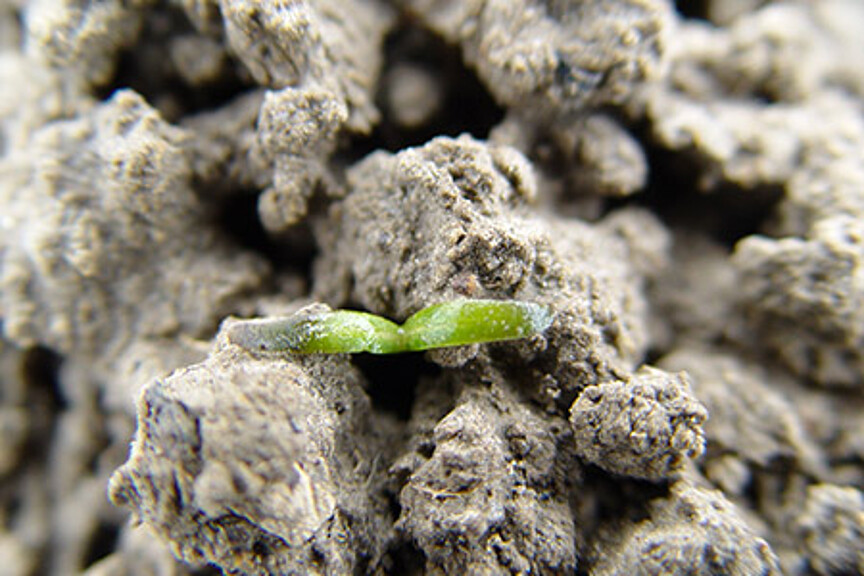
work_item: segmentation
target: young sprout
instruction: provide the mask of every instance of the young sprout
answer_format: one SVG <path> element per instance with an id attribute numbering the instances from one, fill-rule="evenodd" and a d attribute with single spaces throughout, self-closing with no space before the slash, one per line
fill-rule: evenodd
<path id="1" fill-rule="evenodd" d="M 315 306 L 302 310 L 290 317 L 239 322 L 229 326 L 227 335 L 230 342 L 246 349 L 265 352 L 304 353 L 347 353 L 366 352 L 382 354 L 416 351 L 478 343 L 494 342 L 524 338 L 543 331 L 552 323 L 553 315 L 547 307 L 530 302 L 487 300 L 458 300 L 430 306 L 409 317 L 401 326 L 387 319 L 368 313 L 345 310 L 332 310 Z"/>

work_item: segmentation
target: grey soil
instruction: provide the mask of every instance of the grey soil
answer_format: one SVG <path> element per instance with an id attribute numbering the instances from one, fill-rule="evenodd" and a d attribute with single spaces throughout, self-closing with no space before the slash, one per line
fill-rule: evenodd
<path id="1" fill-rule="evenodd" d="M 554 574 L 843 575 L 864 573 L 864 58 L 864 5 L 856 0 L 671 2 L 663 0 L 200 0 L 71 2 L 0 0 L 0 572 L 11 576 L 251 574 Z M 400 322 L 426 306 L 461 298 L 520 300 L 542 303 L 555 313 L 551 327 L 527 339 L 396 356 L 259 354 L 228 342 L 225 329 L 239 318 L 281 316 L 313 303 L 372 312 Z"/>

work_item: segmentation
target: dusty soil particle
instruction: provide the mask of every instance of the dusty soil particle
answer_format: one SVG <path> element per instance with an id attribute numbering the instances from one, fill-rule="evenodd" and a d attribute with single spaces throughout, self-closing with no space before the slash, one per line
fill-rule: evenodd
<path id="1" fill-rule="evenodd" d="M 669 370 L 683 370 L 690 375 L 693 393 L 706 407 L 711 416 L 705 426 L 706 437 L 717 455 L 734 454 L 749 465 L 766 469 L 778 461 L 784 461 L 816 475 L 824 464 L 819 461 L 818 451 L 799 416 L 795 406 L 782 386 L 772 385 L 772 379 L 780 379 L 784 376 L 771 373 L 716 350 L 693 348 L 682 348 L 661 360 L 660 365 Z"/>
<path id="2" fill-rule="evenodd" d="M 801 515 L 797 520 L 795 528 L 803 542 L 809 558 L 810 568 L 817 574 L 855 573 L 864 571 L 864 552 L 861 547 L 861 543 L 864 539 L 864 493 L 853 488 L 828 485 L 815 485 L 808 488 L 806 501 L 803 507 Z"/>
<path id="3" fill-rule="evenodd" d="M 5 247 L 0 278 L 5 336 L 21 345 L 44 344 L 64 353 L 97 354 L 119 349 L 135 338 L 162 337 L 182 333 L 200 335 L 213 330 L 230 302 L 259 284 L 268 271 L 261 260 L 227 245 L 208 223 L 206 208 L 189 187 L 189 167 L 185 153 L 186 133 L 168 124 L 134 92 L 122 92 L 78 119 L 49 124 L 34 136 L 29 155 L 13 154 L 1 159 L 5 175 L 0 197 L 6 207 L 3 240 Z M 166 301 L 162 294 L 176 294 L 177 301 Z M 189 284 L 189 276 L 199 279 Z"/>
<path id="4" fill-rule="evenodd" d="M 426 556 L 428 573 L 556 573 L 572 571 L 576 565 L 574 526 L 566 496 L 567 453 L 556 450 L 556 437 L 565 426 L 561 422 L 541 416 L 523 406 L 507 391 L 494 385 L 491 390 L 467 383 L 455 407 L 440 419 L 431 432 L 428 457 L 410 456 L 402 461 L 400 473 L 411 473 L 400 493 L 401 515 L 397 524 Z"/>
<path id="5" fill-rule="evenodd" d="M 656 481 L 674 475 L 680 467 L 690 459 L 702 455 L 705 442 L 702 427 L 709 413 L 691 394 L 687 377 L 684 373 L 672 374 L 650 367 L 643 367 L 627 381 L 613 381 L 586 388 L 570 408 L 570 422 L 574 432 L 575 452 L 587 461 L 613 473 Z"/>
<path id="6" fill-rule="evenodd" d="M 765 346 L 773 350 L 795 372 L 827 385 L 856 387 L 862 385 L 860 376 L 864 371 L 864 277 L 860 272 L 864 258 L 864 226 L 858 217 L 839 216 L 818 221 L 806 239 L 788 238 L 775 241 L 752 236 L 740 243 L 731 260 L 740 273 L 741 298 L 749 323 Z"/>
<path id="7" fill-rule="evenodd" d="M 781 574 L 777 556 L 763 539 L 754 534 L 736 509 L 719 491 L 709 490 L 680 481 L 673 485 L 670 496 L 652 501 L 646 519 L 635 521 L 626 521 L 601 534 L 595 543 L 599 561 L 593 566 L 592 573 L 606 575 L 627 573 L 650 575 L 681 573 L 704 575 L 721 574 L 742 574 L 777 575 Z"/>
<path id="8" fill-rule="evenodd" d="M 371 442 L 368 399 L 360 392 L 358 375 L 341 357 L 330 360 L 310 374 L 302 366 L 283 360 L 260 361 L 230 347 L 144 390 L 138 407 L 142 416 L 130 461 L 115 473 L 109 490 L 115 503 L 133 508 L 137 516 L 173 543 L 174 552 L 192 562 L 215 562 L 226 570 L 252 574 L 353 572 L 362 557 L 377 558 L 388 533 L 382 502 L 368 492 L 380 471 L 369 468 L 374 452 L 382 448 Z"/>
<path id="9" fill-rule="evenodd" d="M 462 47 L 464 59 L 473 67 L 500 104 L 517 109 L 533 117 L 547 119 L 578 112 L 587 107 L 620 103 L 632 93 L 632 88 L 658 72 L 665 47 L 664 36 L 671 15 L 665 2 L 650 0 L 593 0 L 586 2 L 544 2 L 533 0 L 476 0 L 458 3 L 432 0 L 402 0 L 403 4 L 414 14 L 418 15 L 434 30 Z"/>

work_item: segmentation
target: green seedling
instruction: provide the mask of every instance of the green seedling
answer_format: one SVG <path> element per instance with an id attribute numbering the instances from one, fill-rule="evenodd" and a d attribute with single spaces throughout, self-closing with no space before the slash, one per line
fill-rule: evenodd
<path id="1" fill-rule="evenodd" d="M 430 306 L 412 315 L 401 326 L 377 315 L 349 310 L 323 310 L 319 307 L 312 307 L 302 310 L 290 317 L 239 322 L 229 326 L 227 335 L 230 342 L 246 349 L 263 352 L 304 353 L 350 353 L 365 352 L 383 354 L 417 351 L 479 343 L 503 341 L 524 338 L 544 331 L 552 323 L 553 315 L 547 307 L 530 302 L 487 300 L 458 300 Z"/>

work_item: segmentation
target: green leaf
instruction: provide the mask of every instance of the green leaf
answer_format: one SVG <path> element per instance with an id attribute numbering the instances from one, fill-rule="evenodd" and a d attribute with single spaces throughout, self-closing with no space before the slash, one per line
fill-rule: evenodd
<path id="1" fill-rule="evenodd" d="M 458 300 L 430 306 L 413 315 L 401 326 L 379 316 L 362 312 L 343 310 L 333 311 L 316 307 L 305 309 L 290 317 L 239 322 L 228 327 L 228 341 L 249 350 L 270 353 L 345 353 L 368 352 L 378 354 L 386 354 L 523 338 L 543 331 L 552 323 L 553 315 L 547 307 L 529 302 L 489 300 Z"/>
<path id="2" fill-rule="evenodd" d="M 520 339 L 545 330 L 552 322 L 552 313 L 547 307 L 534 303 L 514 301 L 482 300 L 457 300 L 427 307 L 410 317 L 402 326 L 405 333 L 405 349 L 413 351 L 425 350 L 444 347 Z"/>

